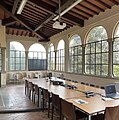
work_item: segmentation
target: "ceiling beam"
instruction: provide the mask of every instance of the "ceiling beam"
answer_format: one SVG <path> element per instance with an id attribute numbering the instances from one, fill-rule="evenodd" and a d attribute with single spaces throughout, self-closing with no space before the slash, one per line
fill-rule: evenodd
<path id="1" fill-rule="evenodd" d="M 2 1 L 0 1 L 0 7 L 5 11 L 12 17 L 17 21 L 19 22 L 29 30 L 33 32 L 35 32 L 35 33 L 38 37 L 41 37 L 45 39 L 49 39 L 45 36 L 43 36 L 37 33 L 34 31 L 32 27 L 29 26 L 31 26 L 28 21 L 27 21 L 20 15 L 14 15 L 10 12 L 8 8 L 9 8 L 9 6 L 5 6 L 7 5 Z"/>
<path id="2" fill-rule="evenodd" d="M 33 4 L 31 5 L 36 6 L 45 11 L 51 14 L 54 14 L 55 8 L 53 6 L 49 5 L 46 3 L 40 0 L 28 0 L 28 3 Z"/>
<path id="3" fill-rule="evenodd" d="M 12 17 L 7 18 L 2 20 L 2 25 L 8 26 L 13 24 L 17 21 Z"/>
<path id="4" fill-rule="evenodd" d="M 52 9 L 48 9 L 51 7 L 48 5 L 47 4 L 47 8 L 44 9 L 51 10 L 52 14 L 52 15 L 47 16 L 47 18 L 38 24 L 34 30 L 35 31 L 36 31 L 43 27 L 44 25 L 45 24 L 51 20 L 58 14 L 59 8 L 56 8 L 58 9 L 54 11 L 53 6 Z M 66 9 L 76 1 L 77 0 L 69 0 L 61 6 L 61 11 L 65 10 Z M 70 20 L 81 26 L 82 27 L 84 25 L 84 21 L 79 19 L 78 22 L 76 19 L 72 19 Z M 36 0 L 34 1 L 35 0 L 30 0 L 30 1 L 35 3 L 35 5 L 37 1 Z M 40 6 L 40 7 L 44 7 L 45 6 L 41 6 L 41 4 L 36 4 Z M 70 17 L 74 18 L 74 17 L 70 15 Z M 62 16 L 65 17 L 65 16 L 66 15 Z M 49 6 L 50 7 L 48 7 L 48 6 Z M 53 13 L 54 13 L 54 14 L 53 15 Z"/>
<path id="5" fill-rule="evenodd" d="M 26 34 L 30 33 L 29 34 L 29 37 L 34 37 L 32 35 L 32 31 L 29 30 L 25 28 L 19 28 L 19 26 L 8 26 L 7 29 L 19 30 L 17 31 L 21 30 L 19 31 L 26 31 Z M 50 40 L 48 39 L 44 39 L 40 37 L 42 39 L 37 41 L 44 42 L 48 42 Z M 38 34 L 40 34 L 44 35 L 41 31 L 37 31 Z M 25 35 L 25 36 L 26 36 L 27 35 Z"/>
<path id="6" fill-rule="evenodd" d="M 71 14 L 66 13 L 68 14 L 63 15 L 62 17 L 63 17 L 70 20 L 71 21 L 73 21 L 75 18 L 75 22 L 78 23 L 80 22 L 79 26 L 82 27 L 84 26 L 84 21 L 80 19 L 70 15 Z"/>
<path id="7" fill-rule="evenodd" d="M 13 6 L 12 10 L 12 14 L 15 14 L 17 7 L 17 6 L 19 2 L 19 0 L 15 0 Z"/>

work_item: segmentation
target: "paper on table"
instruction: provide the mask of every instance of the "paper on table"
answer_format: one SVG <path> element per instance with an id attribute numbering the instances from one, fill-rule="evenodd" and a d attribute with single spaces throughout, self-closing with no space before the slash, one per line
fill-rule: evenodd
<path id="1" fill-rule="evenodd" d="M 80 99 L 77 99 L 75 100 L 74 101 L 80 104 L 84 104 L 89 103 L 85 101 Z"/>

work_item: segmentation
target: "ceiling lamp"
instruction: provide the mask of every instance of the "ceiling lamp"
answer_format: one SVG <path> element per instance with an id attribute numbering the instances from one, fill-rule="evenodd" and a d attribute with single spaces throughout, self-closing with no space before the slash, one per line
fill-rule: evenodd
<path id="1" fill-rule="evenodd" d="M 53 28 L 58 29 L 64 29 L 66 27 L 66 23 L 63 23 L 61 20 L 60 10 L 61 12 L 60 8 L 61 10 L 60 5 L 61 5 L 60 0 L 59 1 L 59 16 L 58 14 L 59 18 L 57 22 L 56 20 L 53 25 Z"/>
<path id="2" fill-rule="evenodd" d="M 22 0 L 17 12 L 17 14 L 21 14 L 25 5 L 27 1 L 28 0 Z"/>

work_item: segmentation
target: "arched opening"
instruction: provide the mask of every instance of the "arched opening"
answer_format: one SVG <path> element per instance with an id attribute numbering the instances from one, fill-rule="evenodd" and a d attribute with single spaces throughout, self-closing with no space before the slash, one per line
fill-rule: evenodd
<path id="1" fill-rule="evenodd" d="M 55 70 L 55 56 L 54 45 L 51 43 L 48 50 L 48 69 L 51 70 Z"/>
<path id="2" fill-rule="evenodd" d="M 32 47 L 29 48 L 28 61 L 28 70 L 32 71 L 35 70 L 46 70 L 47 68 L 46 52 L 45 48 L 43 48 L 45 47 L 40 44 L 37 43 L 30 46 Z"/>
<path id="3" fill-rule="evenodd" d="M 65 45 L 64 40 L 60 40 L 58 44 L 57 50 L 56 63 L 56 70 L 60 71 L 64 71 L 64 58 L 65 60 L 64 56 L 65 50 L 64 52 Z"/>
<path id="4" fill-rule="evenodd" d="M 119 77 L 119 22 L 118 25 L 116 27 L 114 35 L 113 49 L 113 76 L 115 77 Z"/>
<path id="5" fill-rule="evenodd" d="M 24 47 L 21 43 L 13 41 L 11 42 L 10 43 L 10 70 L 12 71 L 17 70 L 21 71 L 19 70 L 25 70 L 25 58 L 26 60 L 25 53 L 25 48 Z"/>
<path id="6" fill-rule="evenodd" d="M 100 26 L 97 27 L 94 27 L 89 33 L 87 37 L 87 38 L 86 42 L 87 41 L 85 49 L 85 70 L 86 74 L 96 75 L 101 76 L 107 76 L 108 74 L 108 50 L 107 33 L 104 27 Z"/>
<path id="7" fill-rule="evenodd" d="M 82 45 L 80 36 L 76 34 L 77 35 L 73 35 L 70 40 L 69 47 L 69 53 L 70 61 L 69 59 L 70 67 L 70 72 L 78 73 L 82 73 L 82 48 L 81 43 Z"/>

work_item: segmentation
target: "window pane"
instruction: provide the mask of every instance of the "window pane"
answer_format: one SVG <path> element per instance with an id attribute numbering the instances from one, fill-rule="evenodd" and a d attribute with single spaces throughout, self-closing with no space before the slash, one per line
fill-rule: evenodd
<path id="1" fill-rule="evenodd" d="M 90 74 L 95 75 L 103 76 L 107 75 L 108 69 L 108 43 L 106 39 L 107 39 L 107 34 L 105 29 L 101 26 L 97 27 L 96 27 L 92 29 L 89 33 L 87 39 L 89 40 L 85 40 L 89 43 L 86 43 L 85 54 L 85 64 L 86 74 Z"/>

